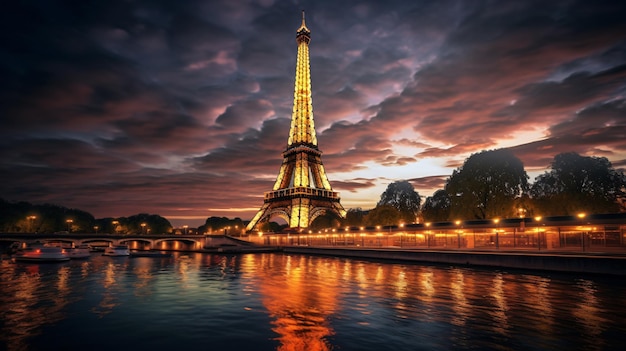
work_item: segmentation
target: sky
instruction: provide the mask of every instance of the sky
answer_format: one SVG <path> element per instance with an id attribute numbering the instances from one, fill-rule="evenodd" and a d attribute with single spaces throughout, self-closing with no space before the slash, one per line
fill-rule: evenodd
<path id="1" fill-rule="evenodd" d="M 264 192 L 272 189 L 286 148 L 292 109 L 297 48 L 295 36 L 305 9 L 307 26 L 311 31 L 310 53 L 313 111 L 322 160 L 333 190 L 339 191 L 344 208 L 372 209 L 389 183 L 407 179 L 424 199 L 443 187 L 447 178 L 473 153 L 507 147 L 524 163 L 530 182 L 549 168 L 555 155 L 564 152 L 608 158 L 616 169 L 626 168 L 626 1 L 460 1 L 436 0 L 336 1 L 225 0 L 183 1 L 160 0 L 56 1 L 11 1 L 0 14 L 0 199 L 51 204 L 84 210 L 98 218 L 128 216 L 140 213 L 160 214 L 176 226 L 198 226 L 211 216 L 250 219 L 262 205 Z"/>

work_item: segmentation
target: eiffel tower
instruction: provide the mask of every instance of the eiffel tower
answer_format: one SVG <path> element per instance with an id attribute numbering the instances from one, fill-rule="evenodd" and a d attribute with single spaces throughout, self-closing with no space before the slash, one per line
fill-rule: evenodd
<path id="1" fill-rule="evenodd" d="M 313 116 L 311 92 L 309 54 L 310 31 L 305 24 L 304 10 L 302 16 L 302 23 L 296 33 L 296 41 L 298 46 L 295 85 L 294 100 L 290 131 L 286 150 L 282 153 L 283 157 L 283 162 L 272 191 L 265 192 L 263 205 L 246 228 L 250 232 L 259 223 L 266 222 L 275 216 L 282 218 L 287 221 L 289 228 L 308 228 L 316 217 L 327 214 L 332 214 L 339 218 L 344 218 L 346 212 L 340 203 L 339 193 L 333 191 L 327 178 L 321 159 L 322 152 L 318 148 Z"/>

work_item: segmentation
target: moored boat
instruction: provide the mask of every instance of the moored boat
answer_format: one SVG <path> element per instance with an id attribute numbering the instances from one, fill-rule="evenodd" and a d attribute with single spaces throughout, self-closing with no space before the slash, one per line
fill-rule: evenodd
<path id="1" fill-rule="evenodd" d="M 126 245 L 113 245 L 115 246 L 110 246 L 105 248 L 103 255 L 108 256 L 129 256 L 130 254 L 129 247 Z"/>
<path id="2" fill-rule="evenodd" d="M 59 262 L 71 260 L 64 248 L 58 247 L 51 247 L 45 246 L 33 245 L 27 247 L 18 249 L 13 256 L 13 260 L 17 261 L 28 262 Z"/>

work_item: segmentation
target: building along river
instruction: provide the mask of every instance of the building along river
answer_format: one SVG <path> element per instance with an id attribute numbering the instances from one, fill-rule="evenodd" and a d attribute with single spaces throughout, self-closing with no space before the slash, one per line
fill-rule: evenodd
<path id="1" fill-rule="evenodd" d="M 538 350 L 621 350 L 626 337 L 626 282 L 618 276 L 493 269 L 313 256 L 302 254 L 264 253 L 234 255 L 197 253 L 175 253 L 169 258 L 139 257 L 107 257 L 94 253 L 87 259 L 51 264 L 14 263 L 7 260 L 0 262 L 0 349 L 13 350 L 78 349 L 101 350 L 198 350 L 217 349 L 240 350 Z"/>

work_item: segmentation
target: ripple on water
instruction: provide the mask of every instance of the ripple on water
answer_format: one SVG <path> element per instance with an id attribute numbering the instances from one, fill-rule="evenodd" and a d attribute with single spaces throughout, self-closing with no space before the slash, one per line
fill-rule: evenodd
<path id="1" fill-rule="evenodd" d="M 299 255 L 266 254 L 240 255 L 176 254 L 170 258 L 113 258 L 93 255 L 89 260 L 47 265 L 1 263 L 0 286 L 0 310 L 0 340 L 8 350 L 40 349 L 62 340 L 65 349 L 109 350 L 120 346 L 156 350 L 217 348 L 267 350 L 422 350 L 479 349 L 504 350 L 533 349 L 565 349 L 616 350 L 626 332 L 626 309 L 623 299 L 626 289 L 623 282 L 599 277 L 499 271 L 453 267 L 388 263 Z"/>

